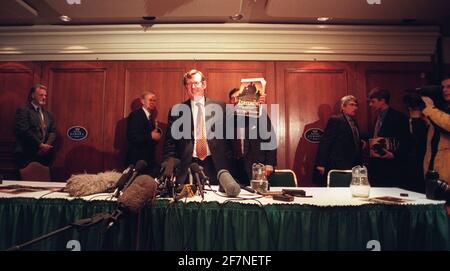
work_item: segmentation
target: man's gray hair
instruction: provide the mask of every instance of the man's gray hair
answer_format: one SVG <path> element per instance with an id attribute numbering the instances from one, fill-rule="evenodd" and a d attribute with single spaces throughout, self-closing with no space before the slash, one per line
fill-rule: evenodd
<path id="1" fill-rule="evenodd" d="M 340 101 L 341 101 L 341 108 L 342 108 L 349 103 L 352 102 L 358 103 L 356 97 L 352 95 L 348 95 L 343 97 L 342 97 Z"/>

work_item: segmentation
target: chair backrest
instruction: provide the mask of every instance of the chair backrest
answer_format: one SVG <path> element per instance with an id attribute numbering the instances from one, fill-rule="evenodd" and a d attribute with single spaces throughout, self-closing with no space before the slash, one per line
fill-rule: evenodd
<path id="1" fill-rule="evenodd" d="M 21 176 L 21 180 L 32 181 L 51 181 L 50 172 L 50 168 L 43 165 L 38 162 L 31 162 L 25 167 L 19 170 Z"/>
<path id="2" fill-rule="evenodd" d="M 327 187 L 349 187 L 352 179 L 352 170 L 331 170 L 328 172 L 327 179 Z"/>
<path id="3" fill-rule="evenodd" d="M 298 185 L 297 182 L 296 173 L 289 169 L 276 169 L 268 178 L 268 179 L 270 186 L 275 187 L 295 187 Z"/>

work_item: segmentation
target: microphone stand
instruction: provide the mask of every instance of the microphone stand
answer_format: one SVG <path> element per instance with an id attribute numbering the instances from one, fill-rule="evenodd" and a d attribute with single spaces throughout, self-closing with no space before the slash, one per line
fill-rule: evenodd
<path id="1" fill-rule="evenodd" d="M 201 195 L 203 201 L 204 197 L 204 188 L 202 180 L 201 182 L 199 175 L 198 177 L 198 173 L 194 173 L 197 174 L 197 185 L 200 196 Z"/>
<path id="2" fill-rule="evenodd" d="M 91 218 L 81 219 L 77 220 L 66 226 L 46 234 L 26 242 L 18 245 L 15 245 L 7 249 L 6 251 L 17 251 L 36 243 L 57 235 L 70 229 L 74 228 L 80 231 L 85 229 L 102 221 L 111 219 L 112 214 L 104 212 L 93 215 Z"/>

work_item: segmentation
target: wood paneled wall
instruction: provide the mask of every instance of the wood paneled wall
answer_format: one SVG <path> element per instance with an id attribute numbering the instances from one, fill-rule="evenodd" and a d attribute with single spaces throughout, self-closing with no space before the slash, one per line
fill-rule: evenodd
<path id="1" fill-rule="evenodd" d="M 57 123 L 59 137 L 56 158 L 53 169 L 54 180 L 66 180 L 71 174 L 82 172 L 95 173 L 106 170 L 123 169 L 126 150 L 126 117 L 140 103 L 137 99 L 143 91 L 153 91 L 158 97 L 158 120 L 162 128 L 166 127 L 167 115 L 172 105 L 186 100 L 182 79 L 183 74 L 193 68 L 203 71 L 209 80 L 207 94 L 210 98 L 228 101 L 228 91 L 239 86 L 241 78 L 264 77 L 267 81 L 268 104 L 279 104 L 279 115 L 277 127 L 279 168 L 291 168 L 296 171 L 300 184 L 306 186 L 311 185 L 312 172 L 318 145 L 305 140 L 303 134 L 310 128 L 324 128 L 328 118 L 339 110 L 338 98 L 351 93 L 361 101 L 358 118 L 362 131 L 367 132 L 372 122 L 372 117 L 366 102 L 367 93 L 375 86 L 387 87 L 392 92 L 392 106 L 405 112 L 402 100 L 404 90 L 425 84 L 433 69 L 431 63 L 372 63 L 350 62 L 299 62 L 265 61 L 109 61 L 89 62 L 65 61 L 61 62 L 0 62 L 0 119 L 4 128 L 0 133 L 0 167 L 2 174 L 9 178 L 17 178 L 17 170 L 14 166 L 12 155 L 14 140 L 13 126 L 15 109 L 25 103 L 30 86 L 34 83 L 40 82 L 49 86 L 48 108 L 54 113 Z M 73 126 L 83 126 L 89 131 L 88 139 L 81 141 L 72 141 L 66 135 L 67 129 Z M 157 150 L 158 160 L 162 155 L 162 141 Z"/>
<path id="2" fill-rule="evenodd" d="M 0 121 L 2 128 L 0 131 L 0 174 L 4 175 L 5 178 L 15 178 L 17 175 L 17 169 L 13 157 L 14 144 L 15 140 L 14 133 L 14 121 L 16 108 L 26 103 L 30 87 L 36 82 L 39 82 L 41 74 L 41 65 L 37 63 L 27 62 L 8 62 L 0 64 Z"/>

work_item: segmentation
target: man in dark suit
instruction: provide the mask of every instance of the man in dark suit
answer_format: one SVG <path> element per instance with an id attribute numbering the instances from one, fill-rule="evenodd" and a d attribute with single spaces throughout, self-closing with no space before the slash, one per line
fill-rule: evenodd
<path id="1" fill-rule="evenodd" d="M 205 173 L 210 179 L 210 184 L 218 184 L 217 173 L 222 169 L 230 170 L 231 149 L 230 142 L 225 139 L 225 126 L 227 115 L 224 103 L 207 99 L 205 95 L 207 84 L 205 76 L 199 70 L 191 70 L 184 75 L 184 86 L 189 99 L 182 103 L 174 105 L 169 113 L 168 120 L 168 127 L 166 139 L 164 145 L 164 158 L 167 159 L 171 157 L 179 159 L 181 162 L 178 168 L 177 175 L 177 183 L 182 184 L 186 183 L 188 179 L 188 169 L 193 162 L 197 163 L 205 169 Z"/>
<path id="2" fill-rule="evenodd" d="M 40 84 L 35 84 L 30 90 L 28 98 L 28 105 L 17 109 L 15 117 L 15 126 L 16 144 L 14 152 L 17 163 L 19 168 L 23 168 L 31 162 L 36 161 L 46 166 L 50 165 L 53 159 L 53 151 L 56 138 L 56 126 L 55 121 L 51 113 L 44 108 L 46 104 L 47 94 L 47 87 Z"/>
<path id="3" fill-rule="evenodd" d="M 156 178 L 159 172 L 159 167 L 155 161 L 155 146 L 161 138 L 162 134 L 161 130 L 158 128 L 156 118 L 157 113 L 156 106 L 157 99 L 155 94 L 150 92 L 143 92 L 140 99 L 142 107 L 130 113 L 127 120 L 127 137 L 128 143 L 127 164 L 135 164 L 137 161 L 142 160 L 146 161 L 148 165 L 147 173 Z"/>
<path id="4" fill-rule="evenodd" d="M 376 116 L 376 121 L 371 133 L 369 168 L 368 168 L 370 184 L 373 186 L 390 187 L 394 186 L 403 187 L 402 181 L 405 181 L 406 171 L 406 160 L 410 142 L 408 118 L 405 115 L 389 106 L 390 94 L 388 90 L 377 88 L 373 88 L 369 94 L 369 106 Z M 374 145 L 373 142 L 379 142 Z M 391 148 L 387 145 L 391 145 Z"/>
<path id="5" fill-rule="evenodd" d="M 267 114 L 267 111 L 263 110 L 261 116 L 257 118 L 253 118 L 242 116 L 235 116 L 235 122 L 236 136 L 234 139 L 233 149 L 234 175 L 241 184 L 249 185 L 252 178 L 252 167 L 254 163 L 260 163 L 264 165 L 265 171 L 265 175 L 268 176 L 273 173 L 274 168 L 277 164 L 277 151 L 276 136 L 272 126 L 271 121 Z M 229 102 L 235 106 L 236 106 L 239 100 L 239 89 L 235 88 L 229 92 Z M 267 131 L 261 131 L 262 127 L 261 126 L 263 121 L 265 121 L 267 125 Z M 261 104 L 265 103 L 265 94 L 259 98 Z M 264 137 L 262 132 L 267 132 Z"/>
<path id="6" fill-rule="evenodd" d="M 356 116 L 358 107 L 357 100 L 354 96 L 350 95 L 341 98 L 341 114 L 332 116 L 328 121 L 323 135 L 320 142 L 316 160 L 316 168 L 322 176 L 318 184 L 324 186 L 326 185 L 326 177 L 329 170 L 334 169 L 348 170 L 357 165 L 361 164 L 362 156 L 362 144 L 357 123 L 355 118 Z"/>

